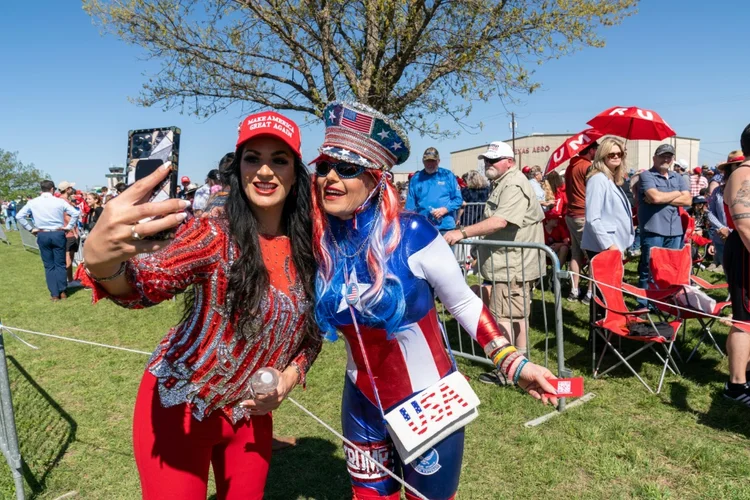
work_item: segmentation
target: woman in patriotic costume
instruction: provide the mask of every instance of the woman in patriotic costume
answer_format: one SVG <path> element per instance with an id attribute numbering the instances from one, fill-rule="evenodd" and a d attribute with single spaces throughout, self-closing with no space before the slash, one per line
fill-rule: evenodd
<path id="1" fill-rule="evenodd" d="M 428 220 L 416 214 L 401 212 L 398 195 L 387 172 L 395 165 L 405 162 L 409 155 L 409 142 L 404 132 L 384 115 L 362 104 L 333 102 L 325 110 L 326 135 L 317 160 L 313 201 L 313 243 L 319 267 L 316 283 L 316 318 L 323 331 L 339 330 L 346 339 L 348 358 L 342 406 L 342 426 L 345 437 L 430 499 L 453 499 L 458 486 L 463 451 L 464 429 L 458 429 L 412 462 L 404 465 L 395 450 L 383 414 L 457 370 L 445 346 L 434 303 L 435 294 L 495 363 L 499 370 L 536 398 L 557 404 L 556 398 L 544 395 L 556 392 L 548 380 L 555 378 L 549 370 L 529 362 L 510 344 L 482 302 L 466 285 L 452 250 Z M 345 449 L 355 499 L 400 498 L 400 484 L 368 462 L 346 444 Z M 406 491 L 407 499 L 416 498 Z"/>

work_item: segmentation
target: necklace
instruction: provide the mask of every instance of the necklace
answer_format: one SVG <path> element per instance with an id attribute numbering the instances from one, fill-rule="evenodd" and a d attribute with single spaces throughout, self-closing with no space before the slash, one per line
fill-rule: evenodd
<path id="1" fill-rule="evenodd" d="M 385 184 L 381 183 L 380 191 L 375 209 L 376 213 L 375 217 L 373 219 L 366 238 L 365 238 L 360 246 L 354 254 L 348 254 L 343 251 L 339 245 L 331 229 L 330 233 L 331 239 L 339 254 L 340 254 L 346 258 L 353 258 L 357 256 L 365 249 L 368 244 L 374 228 L 377 224 L 378 219 L 380 216 L 379 209 L 383 196 L 385 188 Z"/>

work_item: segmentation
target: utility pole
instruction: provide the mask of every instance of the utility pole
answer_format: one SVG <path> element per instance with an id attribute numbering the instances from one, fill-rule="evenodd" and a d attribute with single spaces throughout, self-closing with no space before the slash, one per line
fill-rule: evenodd
<path id="1" fill-rule="evenodd" d="M 511 112 L 511 122 L 509 125 L 512 131 L 512 146 L 514 154 L 514 158 L 515 157 L 517 153 L 516 152 L 515 140 L 517 124 L 515 120 L 515 116 L 514 112 Z"/>

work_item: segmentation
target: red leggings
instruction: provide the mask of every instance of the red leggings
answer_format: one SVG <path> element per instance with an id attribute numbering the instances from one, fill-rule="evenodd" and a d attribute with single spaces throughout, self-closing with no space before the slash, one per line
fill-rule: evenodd
<path id="1" fill-rule="evenodd" d="M 168 408 L 162 406 L 158 394 L 156 377 L 146 371 L 141 382 L 135 406 L 133 437 L 135 458 L 140 477 L 143 499 L 150 500 L 172 499 L 191 500 L 206 500 L 209 464 L 213 465 L 218 498 L 222 500 L 247 499 L 262 499 L 271 457 L 272 441 L 272 419 L 270 415 L 253 417 L 251 422 L 244 421 L 234 424 L 218 410 L 200 422 L 192 417 L 187 403 Z"/>

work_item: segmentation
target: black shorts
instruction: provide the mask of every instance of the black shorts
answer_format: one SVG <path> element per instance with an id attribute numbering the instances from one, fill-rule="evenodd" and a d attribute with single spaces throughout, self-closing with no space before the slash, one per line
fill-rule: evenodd
<path id="1" fill-rule="evenodd" d="M 66 238 L 66 251 L 69 252 L 77 252 L 79 248 L 79 239 L 74 237 L 70 237 Z"/>
<path id="2" fill-rule="evenodd" d="M 726 240 L 723 265 L 727 279 L 732 306 L 733 319 L 740 321 L 750 321 L 750 256 L 741 239 L 738 231 L 733 231 Z"/>

